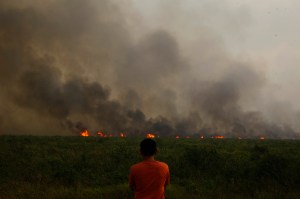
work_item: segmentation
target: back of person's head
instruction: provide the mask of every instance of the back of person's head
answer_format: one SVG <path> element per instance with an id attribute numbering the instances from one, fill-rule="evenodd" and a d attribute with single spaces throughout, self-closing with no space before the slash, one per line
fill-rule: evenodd
<path id="1" fill-rule="evenodd" d="M 152 139 L 148 138 L 146 139 L 144 139 L 140 144 L 140 150 L 143 156 L 152 156 L 156 154 L 157 150 L 156 146 L 156 142 Z"/>

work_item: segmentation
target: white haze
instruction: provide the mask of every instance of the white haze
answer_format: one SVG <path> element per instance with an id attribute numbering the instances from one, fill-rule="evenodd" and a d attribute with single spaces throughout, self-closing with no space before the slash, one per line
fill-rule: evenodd
<path id="1" fill-rule="evenodd" d="M 202 1 L 194 0 L 167 0 L 161 1 L 157 0 L 149 1 L 145 1 L 133 0 L 135 5 L 143 19 L 146 27 L 152 29 L 163 27 L 167 27 L 182 40 L 182 46 L 187 45 L 183 52 L 188 56 L 188 51 L 196 52 L 191 48 L 201 35 L 201 31 L 205 28 L 211 30 L 213 35 L 218 38 L 221 44 L 230 54 L 230 56 L 241 60 L 252 62 L 254 67 L 262 70 L 265 74 L 267 82 L 263 89 L 256 100 L 252 99 L 247 104 L 250 109 L 255 110 L 264 110 L 264 115 L 271 120 L 288 121 L 299 128 L 298 121 L 299 123 L 300 97 L 299 91 L 300 81 L 300 41 L 299 37 L 300 33 L 300 2 L 296 0 L 268 0 L 264 1 L 256 0 L 223 0 L 225 1 L 211 0 Z M 281 111 L 277 111 L 278 107 Z"/>

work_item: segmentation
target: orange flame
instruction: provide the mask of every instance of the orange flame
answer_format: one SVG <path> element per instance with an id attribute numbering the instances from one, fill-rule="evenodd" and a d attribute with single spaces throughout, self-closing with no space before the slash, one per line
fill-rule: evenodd
<path id="1" fill-rule="evenodd" d="M 125 133 L 121 133 L 118 135 L 122 138 L 125 138 L 126 137 Z"/>
<path id="2" fill-rule="evenodd" d="M 101 137 L 106 137 L 106 135 L 102 132 L 97 132 L 97 136 L 98 135 Z"/>
<path id="3" fill-rule="evenodd" d="M 88 137 L 89 135 L 88 130 L 85 130 L 81 132 L 80 135 L 84 137 Z"/>
<path id="4" fill-rule="evenodd" d="M 212 136 L 212 138 L 217 139 L 224 139 L 226 137 L 222 136 Z"/>
<path id="5" fill-rule="evenodd" d="M 155 138 L 155 135 L 154 134 L 150 134 L 150 133 L 145 136 L 148 138 Z"/>
<path id="6" fill-rule="evenodd" d="M 263 140 L 266 138 L 262 136 L 258 139 Z"/>

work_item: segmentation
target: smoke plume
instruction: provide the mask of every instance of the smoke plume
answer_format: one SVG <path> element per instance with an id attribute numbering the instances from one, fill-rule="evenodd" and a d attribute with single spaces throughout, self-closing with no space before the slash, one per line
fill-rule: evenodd
<path id="1" fill-rule="evenodd" d="M 293 138 L 299 136 L 296 121 L 283 121 L 274 116 L 271 120 L 261 109 L 261 96 L 268 81 L 264 71 L 259 69 L 254 62 L 239 60 L 231 56 L 217 34 L 205 24 L 200 24 L 198 38 L 192 41 L 185 40 L 185 35 L 180 34 L 180 27 L 176 27 L 176 16 L 172 19 L 166 18 L 155 28 L 143 24 L 141 13 L 137 12 L 131 2 L 104 0 L 100 1 L 86 0 L 49 0 L 42 3 L 12 1 L 0 3 L 0 100 L 0 134 L 67 135 L 76 135 L 86 128 L 92 132 L 101 131 L 114 133 L 125 132 L 130 135 L 142 135 L 146 132 L 152 132 L 162 135 L 211 135 L 222 134 L 230 137 L 254 137 L 263 135 L 275 138 Z M 169 12 L 175 14 L 178 7 L 169 7 Z M 181 20 L 178 15 L 178 26 Z"/>

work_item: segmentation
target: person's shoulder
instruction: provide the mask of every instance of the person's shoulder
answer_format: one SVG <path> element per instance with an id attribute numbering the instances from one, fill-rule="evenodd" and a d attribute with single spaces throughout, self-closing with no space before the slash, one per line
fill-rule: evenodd
<path id="1" fill-rule="evenodd" d="M 164 162 L 157 161 L 159 165 L 160 170 L 165 172 L 168 173 L 169 173 L 169 169 L 168 165 Z"/>
<path id="2" fill-rule="evenodd" d="M 165 162 L 159 161 L 157 161 L 158 163 L 164 165 L 168 166 Z"/>
<path id="3" fill-rule="evenodd" d="M 131 170 L 134 169 L 140 168 L 142 166 L 142 162 L 140 162 L 138 163 L 134 164 L 131 166 Z"/>
<path id="4" fill-rule="evenodd" d="M 164 162 L 157 161 L 160 165 L 164 167 L 168 167 L 168 165 Z"/>

